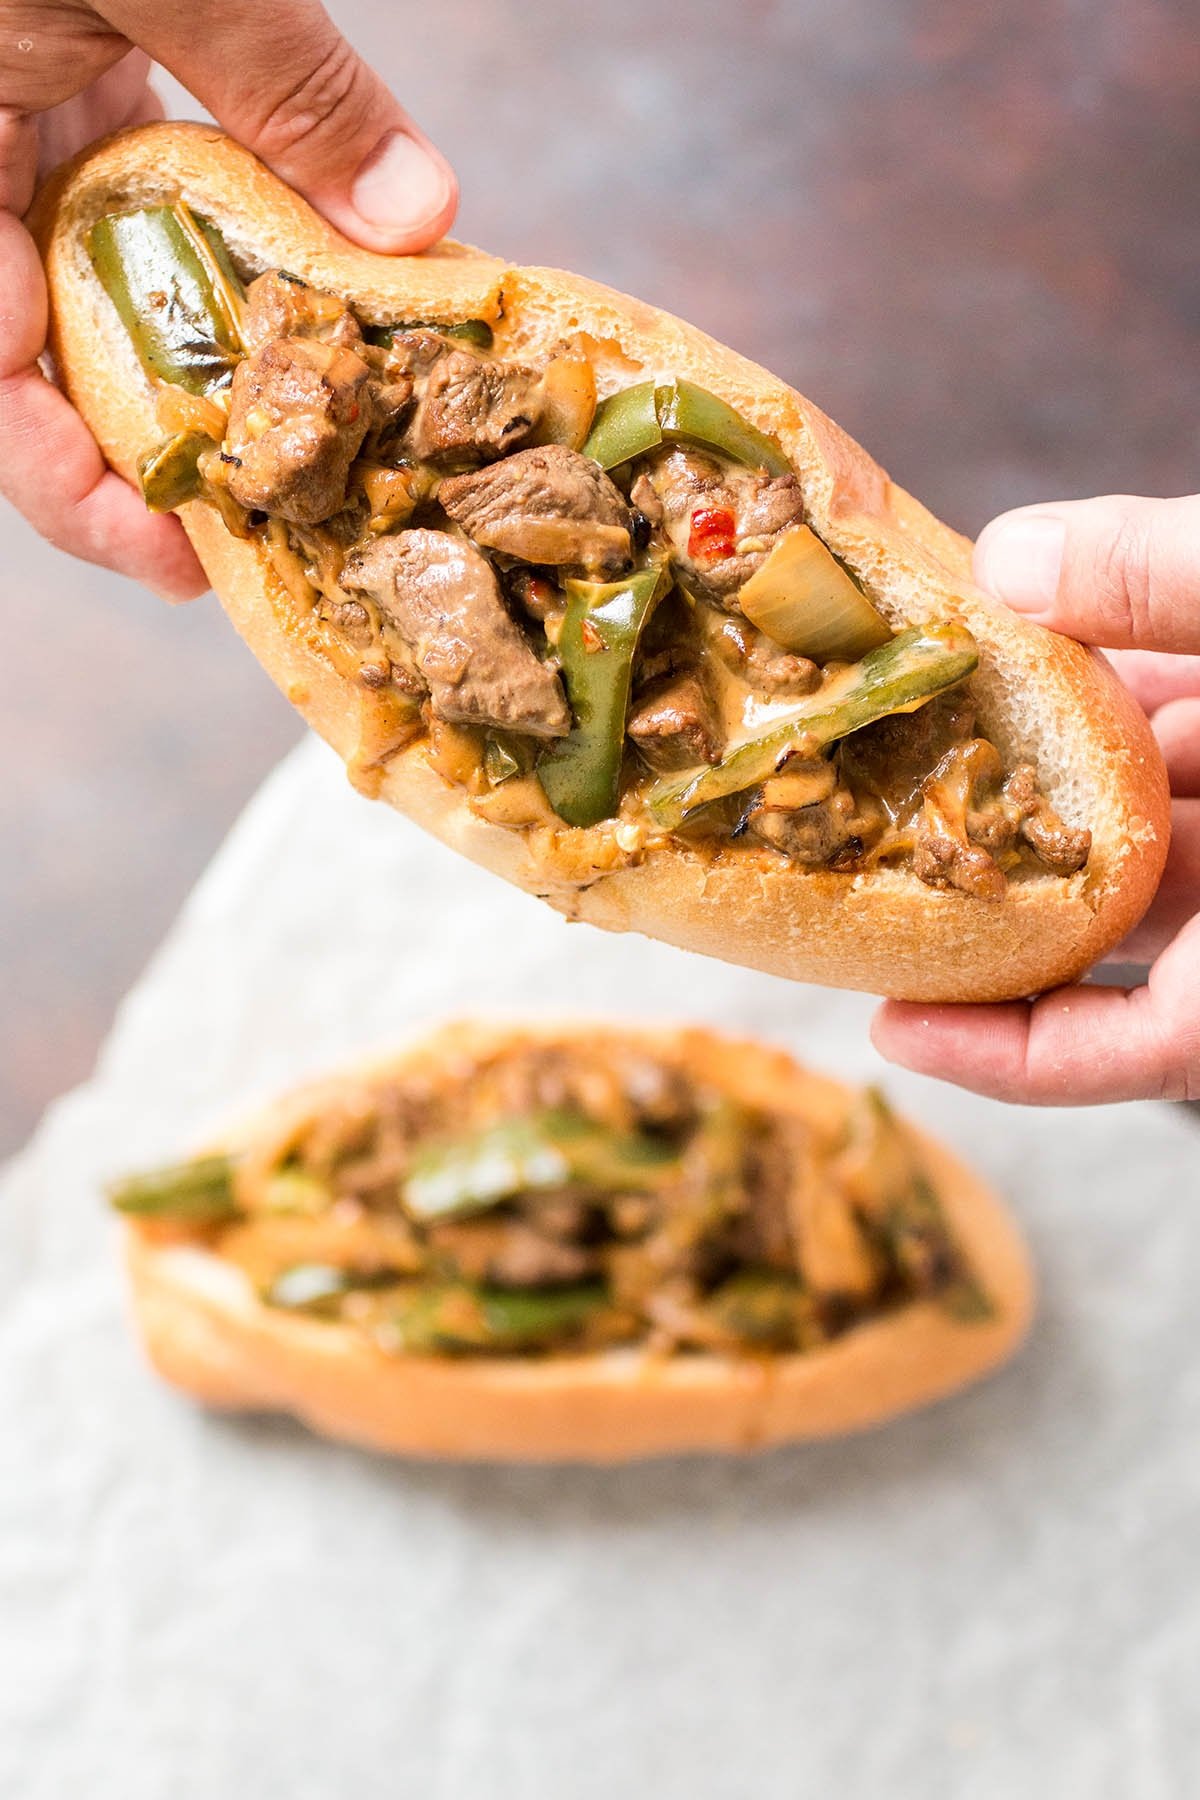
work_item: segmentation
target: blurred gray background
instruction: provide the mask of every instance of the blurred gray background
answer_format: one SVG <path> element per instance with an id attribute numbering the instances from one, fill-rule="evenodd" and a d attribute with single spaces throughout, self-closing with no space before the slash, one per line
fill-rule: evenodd
<path id="1" fill-rule="evenodd" d="M 864 441 L 898 479 L 965 531 L 1020 500 L 1110 490 L 1174 493 L 1195 488 L 1200 407 L 1200 40 L 1189 0 L 1005 0 L 987 9 L 929 0 L 756 0 L 566 7 L 546 1 L 444 0 L 436 7 L 335 0 L 334 14 L 459 168 L 464 194 L 458 233 L 515 259 L 569 265 L 679 312 L 791 380 Z M 239 807 L 299 728 L 210 600 L 172 611 L 118 579 L 65 560 L 4 515 L 5 652 L 0 670 L 0 942 L 0 1153 L 20 1142 L 47 1100 L 86 1072 L 111 1013 Z"/>

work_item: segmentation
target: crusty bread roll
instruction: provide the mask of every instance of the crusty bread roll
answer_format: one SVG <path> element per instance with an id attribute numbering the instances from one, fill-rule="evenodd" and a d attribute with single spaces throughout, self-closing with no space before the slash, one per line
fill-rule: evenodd
<path id="1" fill-rule="evenodd" d="M 928 887 L 906 869 L 882 867 L 856 874 L 806 870 L 770 849 L 668 840 L 645 851 L 623 848 L 613 821 L 589 828 L 502 825 L 432 766 L 424 738 L 381 761 L 372 753 L 368 698 L 338 661 L 325 626 L 299 617 L 258 539 L 236 540 L 209 506 L 195 501 L 181 510 L 185 525 L 227 613 L 268 672 L 313 727 L 344 757 L 355 780 L 467 855 L 572 916 L 609 929 L 629 930 L 783 976 L 922 1000 L 995 1000 L 1025 995 L 1076 977 L 1119 941 L 1148 905 L 1166 856 L 1169 810 L 1164 768 L 1145 718 L 1105 662 L 1087 649 L 1017 619 L 971 586 L 969 543 L 933 517 L 817 408 L 772 376 L 671 315 L 569 273 L 518 267 L 449 241 L 423 257 L 387 258 L 355 248 L 239 146 L 209 127 L 151 124 L 92 148 L 49 180 L 32 218 L 46 260 L 51 298 L 51 345 L 63 382 L 117 470 L 132 478 L 139 457 L 158 437 L 150 386 L 87 257 L 85 236 L 102 214 L 182 198 L 217 224 L 244 274 L 281 265 L 345 297 L 364 321 L 487 319 L 502 353 L 538 359 L 583 333 L 604 395 L 651 375 L 698 381 L 778 440 L 800 476 L 812 525 L 863 582 L 893 625 L 961 617 L 979 642 L 982 664 L 971 682 L 982 725 L 1008 763 L 1032 761 L 1057 811 L 1094 834 L 1089 864 L 1075 876 L 1024 875 L 998 904 Z"/>
<path id="2" fill-rule="evenodd" d="M 434 1457 L 611 1462 L 679 1451 L 741 1451 L 854 1431 L 939 1398 L 990 1370 L 1012 1354 L 1026 1332 L 1033 1305 L 1033 1278 L 1024 1245 L 1009 1215 L 981 1181 L 940 1144 L 907 1127 L 965 1263 L 990 1304 L 989 1316 L 964 1322 L 934 1300 L 911 1303 L 861 1323 L 817 1350 L 783 1355 L 664 1354 L 626 1347 L 593 1354 L 460 1358 L 386 1354 L 355 1328 L 289 1314 L 261 1303 L 240 1270 L 183 1228 L 136 1222 L 125 1227 L 134 1311 L 152 1362 L 163 1376 L 207 1404 L 223 1408 L 292 1413 L 321 1433 L 380 1450 Z M 610 1043 L 640 1046 L 736 1101 L 799 1119 L 819 1138 L 836 1140 L 853 1095 L 843 1084 L 804 1069 L 783 1051 L 694 1028 L 463 1022 L 419 1039 L 397 1056 L 290 1096 L 221 1146 L 276 1145 L 344 1084 L 417 1069 L 423 1081 L 460 1080 L 464 1069 L 512 1045 Z"/>

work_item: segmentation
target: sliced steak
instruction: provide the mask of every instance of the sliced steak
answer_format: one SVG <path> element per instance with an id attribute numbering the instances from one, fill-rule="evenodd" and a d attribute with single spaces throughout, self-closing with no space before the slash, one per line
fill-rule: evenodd
<path id="1" fill-rule="evenodd" d="M 912 856 L 913 871 L 922 882 L 934 888 L 955 889 L 972 897 L 994 902 L 1003 899 L 1007 885 L 1004 875 L 987 850 L 962 838 L 921 828 L 918 832 Z"/>
<path id="2" fill-rule="evenodd" d="M 360 449 L 370 417 L 365 388 L 368 366 L 354 351 L 311 338 L 284 338 L 271 341 L 240 364 L 233 377 L 229 421 L 223 450 L 230 462 L 229 489 L 240 505 L 298 524 L 315 524 L 327 518 L 344 505 L 349 467 Z"/>
<path id="3" fill-rule="evenodd" d="M 533 564 L 556 566 L 588 574 L 616 575 L 630 562 L 632 514 L 616 487 L 595 461 L 564 445 L 547 445 L 516 452 L 489 467 L 443 480 L 438 491 L 439 504 L 482 546 Z"/>
<path id="4" fill-rule="evenodd" d="M 362 344 L 362 333 L 356 319 L 339 297 L 310 285 L 298 277 L 283 271 L 270 271 L 256 278 L 248 287 L 242 323 L 242 335 L 248 351 L 252 352 L 279 338 L 313 337 L 337 346 L 357 350 Z"/>
<path id="5" fill-rule="evenodd" d="M 482 554 L 466 541 L 431 529 L 415 528 L 379 539 L 347 560 L 341 582 L 348 591 L 368 593 L 410 652 L 429 691 L 434 712 L 448 723 L 496 726 L 544 738 L 564 735 L 572 720 L 556 673 L 539 660 L 504 605 L 494 573 Z"/>
<path id="6" fill-rule="evenodd" d="M 805 867 L 845 866 L 861 855 L 870 837 L 876 834 L 873 823 L 863 816 L 852 793 L 839 785 L 825 800 L 792 809 L 777 809 L 759 802 L 752 806 L 747 816 L 748 829 L 751 836 Z"/>
<path id="7" fill-rule="evenodd" d="M 1044 865 L 1054 873 L 1064 877 L 1075 873 L 1087 863 L 1091 848 L 1091 832 L 1086 829 L 1067 826 L 1059 817 L 1041 792 L 1038 784 L 1036 770 L 1030 765 L 1019 765 L 1005 782 L 1002 791 L 1004 799 L 1018 814 L 1020 836 Z"/>
<path id="8" fill-rule="evenodd" d="M 660 773 L 719 762 L 722 751 L 722 736 L 715 708 L 699 676 L 695 672 L 672 675 L 651 684 L 636 702 L 626 730 L 650 767 Z"/>
<path id="9" fill-rule="evenodd" d="M 676 447 L 659 454 L 630 491 L 634 506 L 667 534 L 687 584 L 712 603 L 735 612 L 737 591 L 761 565 L 781 532 L 803 521 L 804 507 L 800 483 L 794 475 L 775 477 L 724 464 L 698 450 Z"/>
<path id="10" fill-rule="evenodd" d="M 427 345 L 423 343 L 411 369 L 416 403 L 401 433 L 400 444 L 403 453 L 415 460 L 454 464 L 489 461 L 519 447 L 539 420 L 541 408 L 539 371 L 527 365 L 485 357 L 440 341 L 439 354 L 426 366 Z M 422 340 L 434 334 L 421 333 Z"/>
<path id="11" fill-rule="evenodd" d="M 729 615 L 711 637 L 712 648 L 726 665 L 744 678 L 752 689 L 772 695 L 801 697 L 815 691 L 821 684 L 823 677 L 820 667 L 809 659 L 787 650 L 742 618 Z"/>

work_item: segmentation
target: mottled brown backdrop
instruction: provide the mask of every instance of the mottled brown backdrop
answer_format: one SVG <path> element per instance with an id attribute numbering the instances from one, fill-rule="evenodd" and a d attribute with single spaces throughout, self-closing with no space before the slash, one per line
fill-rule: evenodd
<path id="1" fill-rule="evenodd" d="M 459 167 L 464 191 L 460 234 L 517 259 L 570 265 L 683 313 L 808 391 L 928 503 L 965 530 L 1014 501 L 1103 490 L 1180 492 L 1196 486 L 1200 367 L 1200 32 L 1193 0 L 997 0 L 987 7 L 918 0 L 609 1 L 603 7 L 482 0 L 336 0 L 333 10 Z M 46 1100 L 85 1073 L 113 1009 L 246 796 L 298 731 L 211 601 L 173 613 L 119 580 L 65 561 L 5 517 L 0 717 L 0 1150 L 17 1144 Z"/>

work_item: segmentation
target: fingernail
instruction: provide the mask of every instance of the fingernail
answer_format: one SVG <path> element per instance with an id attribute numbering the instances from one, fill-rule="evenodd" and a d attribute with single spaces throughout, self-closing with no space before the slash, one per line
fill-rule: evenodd
<path id="1" fill-rule="evenodd" d="M 979 585 L 1015 610 L 1027 615 L 1051 614 L 1054 607 L 1063 556 L 1066 526 L 1063 520 L 1050 514 L 1015 512 L 992 521 L 981 534 L 974 552 L 974 573 Z"/>
<path id="2" fill-rule="evenodd" d="M 436 154 L 406 133 L 398 130 L 387 135 L 363 163 L 351 188 L 351 204 L 362 219 L 374 228 L 398 233 L 415 232 L 435 218 L 444 208 L 454 188 L 448 168 Z"/>

